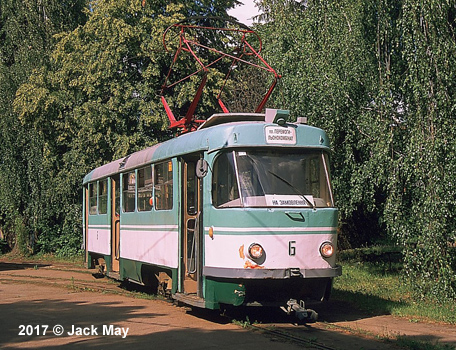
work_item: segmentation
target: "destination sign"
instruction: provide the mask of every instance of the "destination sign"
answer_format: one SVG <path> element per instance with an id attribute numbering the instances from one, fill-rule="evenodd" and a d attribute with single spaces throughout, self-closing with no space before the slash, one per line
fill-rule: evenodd
<path id="1" fill-rule="evenodd" d="M 295 195 L 265 195 L 266 202 L 267 206 L 288 207 L 293 207 L 297 206 L 301 207 L 303 206 L 305 207 L 310 206 L 310 203 L 313 203 L 313 196 L 304 196 L 307 198 L 303 198 L 303 196 Z"/>
<path id="2" fill-rule="evenodd" d="M 293 127 L 267 126 L 266 125 L 265 130 L 266 143 L 271 144 L 292 144 L 292 145 L 296 144 L 296 132 Z"/>

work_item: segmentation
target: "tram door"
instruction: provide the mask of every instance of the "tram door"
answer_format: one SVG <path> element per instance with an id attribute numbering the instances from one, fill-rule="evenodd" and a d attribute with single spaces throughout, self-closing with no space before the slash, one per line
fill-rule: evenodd
<path id="1" fill-rule="evenodd" d="M 119 174 L 111 178 L 111 229 L 111 262 L 112 260 L 111 271 L 114 272 L 119 272 L 119 265 L 120 231 L 120 179 Z"/>
<path id="2" fill-rule="evenodd" d="M 200 278 L 200 270 L 202 246 L 201 229 L 201 211 L 200 180 L 196 175 L 196 164 L 200 155 L 194 157 L 182 159 L 183 179 L 182 183 L 183 223 L 182 247 L 183 285 L 184 292 L 187 294 L 195 294 L 201 297 Z"/>

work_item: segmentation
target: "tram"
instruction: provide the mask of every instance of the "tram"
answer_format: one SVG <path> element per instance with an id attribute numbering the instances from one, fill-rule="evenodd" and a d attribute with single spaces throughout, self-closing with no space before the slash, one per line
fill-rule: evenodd
<path id="1" fill-rule="evenodd" d="M 83 183 L 83 236 L 87 266 L 92 268 L 98 265 L 110 277 L 142 284 L 185 304 L 208 309 L 219 309 L 227 305 L 237 306 L 246 305 L 280 306 L 287 312 L 295 311 L 307 317 L 304 301 L 329 299 L 333 278 L 341 274 L 341 267 L 336 264 L 338 211 L 335 207 L 331 186 L 329 160 L 330 147 L 328 137 L 323 130 L 306 124 L 304 118 L 297 118 L 297 122 L 290 122 L 290 114 L 287 110 L 266 109 L 264 113 L 222 113 L 213 115 L 192 131 L 96 168 L 85 176 Z"/>
<path id="2" fill-rule="evenodd" d="M 219 114 L 211 117 L 197 130 L 135 153 L 95 169 L 84 178 L 84 237 L 87 260 L 91 266 L 95 263 L 104 265 L 109 276 L 153 286 L 188 304 L 212 309 L 219 308 L 221 304 L 241 305 L 252 303 L 286 303 L 290 300 L 323 299 L 329 296 L 332 279 L 341 274 L 341 268 L 336 265 L 337 226 L 338 212 L 334 205 L 329 172 L 329 139 L 323 130 L 298 123 L 280 125 L 265 121 L 266 114 Z"/>

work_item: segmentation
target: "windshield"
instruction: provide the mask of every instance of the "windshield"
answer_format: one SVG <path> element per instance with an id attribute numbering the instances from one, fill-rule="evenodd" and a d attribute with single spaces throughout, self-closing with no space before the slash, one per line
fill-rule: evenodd
<path id="1" fill-rule="evenodd" d="M 315 150 L 247 150 L 223 153 L 215 160 L 212 192 L 213 204 L 218 207 L 333 207 L 333 202 L 329 184 L 328 161 L 325 153 Z"/>

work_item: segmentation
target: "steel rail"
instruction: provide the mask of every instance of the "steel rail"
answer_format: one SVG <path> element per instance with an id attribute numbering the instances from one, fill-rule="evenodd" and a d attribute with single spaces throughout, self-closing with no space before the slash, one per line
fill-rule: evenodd
<path id="1" fill-rule="evenodd" d="M 253 325 L 248 326 L 253 329 L 258 331 L 276 336 L 286 340 L 289 340 L 302 345 L 310 346 L 317 349 L 326 350 L 337 350 L 337 349 L 318 342 L 314 341 L 310 339 L 300 337 L 275 329 L 271 329 L 261 326 Z"/>

